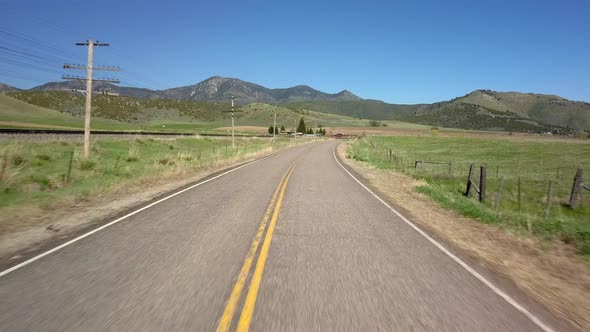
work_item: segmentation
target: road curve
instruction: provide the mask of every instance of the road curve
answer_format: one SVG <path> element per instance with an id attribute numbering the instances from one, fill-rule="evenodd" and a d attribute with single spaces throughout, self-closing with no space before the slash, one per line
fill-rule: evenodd
<path id="1" fill-rule="evenodd" d="M 415 230 L 367 191 L 339 166 L 333 155 L 334 141 L 293 148 L 210 181 L 133 215 L 122 221 L 7 274 L 0 278 L 0 331 L 122 330 L 131 331 L 193 330 L 201 331 L 224 330 L 282 331 L 287 330 L 339 330 L 362 331 L 382 330 L 471 331 L 529 331 L 550 330 L 550 326 L 534 322 Z"/>

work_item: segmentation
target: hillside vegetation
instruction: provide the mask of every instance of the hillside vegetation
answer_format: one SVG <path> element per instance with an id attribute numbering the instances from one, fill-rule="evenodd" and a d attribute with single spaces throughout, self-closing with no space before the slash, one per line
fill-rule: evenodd
<path id="1" fill-rule="evenodd" d="M 498 92 L 487 90 L 477 90 L 463 97 L 446 102 L 437 103 L 429 105 L 424 105 L 417 110 L 417 114 L 422 114 L 435 111 L 451 111 L 463 104 L 471 104 L 485 107 L 485 108 L 501 112 L 508 112 L 517 114 L 522 117 L 544 123 L 572 129 L 583 129 L 590 130 L 590 103 L 571 101 L 558 96 L 537 94 L 529 94 L 514 92 Z"/>
<path id="2" fill-rule="evenodd" d="M 320 112 L 347 116 L 360 119 L 387 120 L 392 120 L 409 119 L 414 113 L 420 105 L 404 105 L 390 104 L 375 100 L 359 100 L 355 101 L 314 101 L 291 103 L 285 105 L 295 109 L 310 110 Z"/>
<path id="3" fill-rule="evenodd" d="M 113 124 L 110 129 L 125 127 L 132 129 L 201 131 L 230 125 L 230 105 L 225 103 L 167 99 L 139 99 L 125 96 L 97 95 L 93 97 L 93 123 Z M 82 120 L 84 113 L 85 98 L 81 95 L 62 91 L 21 91 L 8 93 L 0 103 L 0 121 L 7 121 L 66 126 L 78 128 L 82 126 Z M 275 111 L 277 115 L 277 127 L 293 128 L 302 117 L 310 127 L 318 126 L 329 127 L 348 127 L 371 126 L 370 121 L 340 115 L 259 103 L 254 103 L 235 107 L 236 125 L 267 127 L 273 123 Z M 416 125 L 395 121 L 386 121 L 378 124 L 385 126 L 394 125 L 399 128 L 407 127 L 416 128 Z M 3 104 L 14 105 L 9 107 Z"/>
<path id="4" fill-rule="evenodd" d="M 41 107 L 34 105 L 0 94 L 0 120 L 4 125 L 11 124 L 16 127 L 32 127 L 38 125 L 49 127 L 66 129 L 70 128 L 75 129 L 83 127 L 83 118 L 74 116 L 70 114 L 61 112 L 51 109 Z M 98 118 L 93 120 L 93 128 L 98 129 L 139 129 L 130 124 L 114 120 L 102 119 Z"/>
<path id="5" fill-rule="evenodd" d="M 459 103 L 450 108 L 441 108 L 425 113 L 417 114 L 412 117 L 412 121 L 417 123 L 454 128 L 467 128 L 475 130 L 501 131 L 516 132 L 552 132 L 556 134 L 565 134 L 566 132 L 562 127 L 549 125 L 526 118 L 512 112 L 503 112 L 477 105 L 464 103 Z"/>

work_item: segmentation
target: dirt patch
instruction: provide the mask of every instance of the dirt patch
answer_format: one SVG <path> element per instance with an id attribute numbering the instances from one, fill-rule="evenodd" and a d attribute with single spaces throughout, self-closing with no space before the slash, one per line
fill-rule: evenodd
<path id="1" fill-rule="evenodd" d="M 575 326 L 585 330 L 590 330 L 590 267 L 577 256 L 573 248 L 557 242 L 548 245 L 529 238 L 521 237 L 506 230 L 480 223 L 439 206 L 427 197 L 415 192 L 414 187 L 426 184 L 398 172 L 372 168 L 368 164 L 345 158 L 347 145 L 341 144 L 338 148 L 338 152 L 344 162 L 360 174 L 389 201 L 404 208 L 413 221 L 440 237 L 470 257 L 504 276 L 531 297 L 544 305 L 556 315 L 565 319 Z"/>

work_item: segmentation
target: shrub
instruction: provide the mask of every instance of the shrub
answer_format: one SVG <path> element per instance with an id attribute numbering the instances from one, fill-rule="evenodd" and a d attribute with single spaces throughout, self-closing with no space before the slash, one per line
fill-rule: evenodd
<path id="1" fill-rule="evenodd" d="M 127 158 L 126 159 L 127 162 L 134 162 L 139 160 L 139 146 L 135 144 L 132 144 L 129 149 Z"/>
<path id="2" fill-rule="evenodd" d="M 23 164 L 27 161 L 23 154 L 17 153 L 15 153 L 17 154 L 13 154 L 10 158 L 12 164 L 16 166 L 22 165 Z"/>
<path id="3" fill-rule="evenodd" d="M 178 153 L 178 157 L 179 161 L 181 159 L 187 161 L 192 161 L 194 159 L 192 155 L 187 153 Z"/>
<path id="4" fill-rule="evenodd" d="M 50 160 L 51 158 L 52 157 L 46 154 L 38 154 L 36 157 L 41 160 Z"/>

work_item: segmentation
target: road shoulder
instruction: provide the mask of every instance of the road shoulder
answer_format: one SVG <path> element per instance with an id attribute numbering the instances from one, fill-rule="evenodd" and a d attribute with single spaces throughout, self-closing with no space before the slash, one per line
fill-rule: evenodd
<path id="1" fill-rule="evenodd" d="M 51 249 L 83 234 L 99 227 L 111 221 L 193 185 L 252 162 L 272 156 L 284 150 L 272 152 L 263 152 L 252 154 L 249 158 L 236 162 L 231 162 L 215 167 L 211 167 L 187 174 L 183 173 L 165 177 L 145 179 L 133 183 L 118 186 L 89 199 L 75 202 L 71 205 L 53 210 L 49 213 L 42 211 L 27 211 L 20 217 L 23 221 L 22 227 L 10 229 L 0 234 L 0 271 L 7 269 L 36 255 Z"/>
<path id="2" fill-rule="evenodd" d="M 535 302 L 540 303 L 555 315 L 582 329 L 590 329 L 590 267 L 575 256 L 571 248 L 553 242 L 548 249 L 532 239 L 521 237 L 513 233 L 460 216 L 455 212 L 444 209 L 424 196 L 414 191 L 414 187 L 425 184 L 400 173 L 372 168 L 368 164 L 346 158 L 346 144 L 340 144 L 338 148 L 339 159 L 349 168 L 361 177 L 363 181 L 394 206 L 405 215 L 434 236 L 466 256 L 477 265 L 498 275 L 493 281 L 501 282 L 502 286 L 510 287 L 531 297 L 535 301 L 528 301 L 527 305 L 535 306 Z"/>

